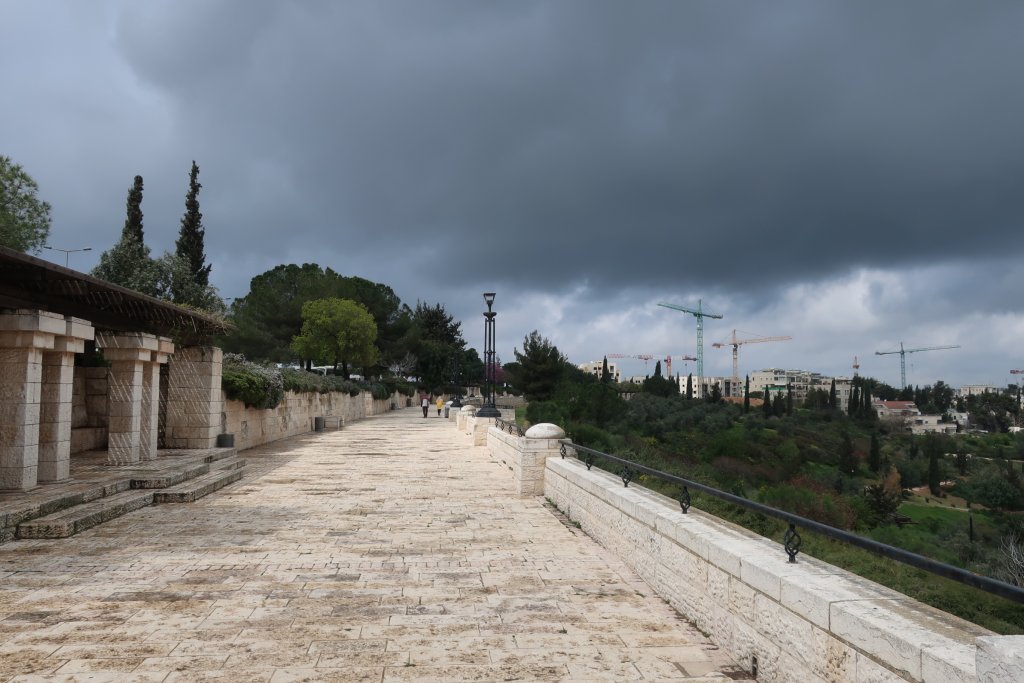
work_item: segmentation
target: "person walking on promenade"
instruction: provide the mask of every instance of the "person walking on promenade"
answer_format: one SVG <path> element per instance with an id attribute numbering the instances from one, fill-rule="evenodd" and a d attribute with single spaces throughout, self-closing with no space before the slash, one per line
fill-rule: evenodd
<path id="1" fill-rule="evenodd" d="M 428 416 L 429 401 L 425 393 L 422 397 L 421 405 L 424 419 Z"/>
<path id="2" fill-rule="evenodd" d="M 438 396 L 435 403 L 437 410 L 437 414 L 439 418 L 441 415 L 444 404 L 443 397 Z"/>

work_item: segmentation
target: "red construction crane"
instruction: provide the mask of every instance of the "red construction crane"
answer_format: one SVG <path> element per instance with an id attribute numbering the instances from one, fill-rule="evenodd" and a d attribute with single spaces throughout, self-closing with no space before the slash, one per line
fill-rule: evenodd
<path id="1" fill-rule="evenodd" d="M 713 348 L 722 348 L 726 346 L 732 346 L 733 371 L 732 376 L 732 392 L 738 391 L 738 349 L 740 345 L 754 343 L 791 340 L 793 338 L 789 336 L 755 337 L 747 339 L 737 339 L 736 334 L 737 330 L 733 329 L 731 339 L 726 341 L 712 344 Z"/>
<path id="2" fill-rule="evenodd" d="M 666 377 L 671 378 L 672 376 L 672 364 L 673 356 L 669 355 L 664 359 L 666 366 Z M 674 358 L 684 361 L 696 361 L 697 357 L 686 355 L 676 356 Z"/>
<path id="3" fill-rule="evenodd" d="M 857 356 L 855 356 L 853 362 L 852 368 L 854 377 L 858 377 L 860 365 Z"/>

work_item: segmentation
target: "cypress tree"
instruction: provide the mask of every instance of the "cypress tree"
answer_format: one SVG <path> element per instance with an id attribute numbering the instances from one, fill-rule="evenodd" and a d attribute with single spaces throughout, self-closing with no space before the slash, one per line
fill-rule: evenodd
<path id="1" fill-rule="evenodd" d="M 601 377 L 601 383 L 609 383 L 611 379 L 608 364 L 607 358 L 605 355 L 603 362 Z"/>
<path id="2" fill-rule="evenodd" d="M 140 245 L 144 244 L 143 221 L 143 214 L 141 209 L 141 205 L 143 196 L 143 177 L 137 174 L 134 178 L 133 186 L 129 191 L 127 199 L 127 213 L 123 232 L 123 236 L 130 236 Z"/>
<path id="3" fill-rule="evenodd" d="M 856 416 L 860 406 L 860 401 L 859 386 L 854 385 L 848 402 L 847 413 L 850 417 Z"/>
<path id="4" fill-rule="evenodd" d="M 880 446 L 877 434 L 872 433 L 871 438 L 869 456 L 869 467 L 874 472 L 878 472 L 881 465 L 881 459 Z"/>
<path id="5" fill-rule="evenodd" d="M 198 181 L 199 168 L 193 159 L 190 175 L 190 183 L 185 203 L 186 209 L 181 221 L 179 236 L 176 242 L 176 255 L 187 262 L 192 282 L 201 289 L 205 289 L 209 283 L 209 274 L 212 266 L 206 264 L 206 256 L 204 250 L 204 238 L 205 232 L 202 222 L 202 214 L 199 209 L 198 195 L 202 186 Z M 172 294 L 175 303 L 190 303 L 184 285 L 175 286 Z"/>
<path id="6" fill-rule="evenodd" d="M 786 408 L 786 415 L 792 415 L 793 411 L 794 403 L 792 385 L 787 385 Z"/>
<path id="7" fill-rule="evenodd" d="M 852 440 L 849 433 L 844 431 L 842 435 L 842 439 L 839 452 L 839 468 L 842 473 L 851 475 L 856 473 L 857 469 L 857 462 L 853 447 Z"/>
<path id="8" fill-rule="evenodd" d="M 143 178 L 136 174 L 133 184 L 128 193 L 126 204 L 127 213 L 120 240 L 110 249 L 103 252 L 100 256 L 99 263 L 90 273 L 94 276 L 151 296 L 157 296 L 157 276 L 149 248 L 143 243 L 143 214 L 141 208 L 143 193 Z"/>
<path id="9" fill-rule="evenodd" d="M 747 375 L 745 381 L 743 410 L 744 414 L 749 413 L 750 405 L 750 384 L 749 375 Z"/>
<path id="10" fill-rule="evenodd" d="M 688 400 L 693 398 L 693 374 L 689 372 L 686 385 L 686 396 Z"/>
<path id="11" fill-rule="evenodd" d="M 762 409 L 763 415 L 766 419 L 772 415 L 772 402 L 769 391 L 766 386 L 763 393 L 763 402 Z"/>
<path id="12" fill-rule="evenodd" d="M 828 405 L 830 409 L 835 409 L 837 405 L 836 383 L 834 377 L 831 382 L 828 401 Z"/>
<path id="13" fill-rule="evenodd" d="M 656 363 L 654 374 L 655 377 L 660 378 L 662 377 L 661 370 L 661 362 L 659 359 Z"/>

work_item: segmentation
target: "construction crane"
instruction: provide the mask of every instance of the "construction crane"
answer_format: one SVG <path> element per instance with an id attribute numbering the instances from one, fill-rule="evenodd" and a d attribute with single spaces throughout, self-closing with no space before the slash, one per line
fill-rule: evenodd
<path id="1" fill-rule="evenodd" d="M 715 348 L 722 348 L 726 346 L 732 346 L 732 381 L 730 393 L 736 395 L 738 384 L 738 347 L 745 344 L 778 341 L 785 341 L 793 339 L 789 336 L 754 337 L 747 339 L 737 339 L 736 335 L 737 329 L 732 329 L 731 339 L 724 342 L 718 342 L 711 344 Z"/>
<path id="2" fill-rule="evenodd" d="M 650 354 L 638 354 L 632 355 L 626 354 L 613 353 L 605 355 L 608 358 L 613 358 L 617 359 L 630 358 L 639 359 L 645 361 L 645 371 L 646 371 L 648 362 L 654 358 L 654 355 Z"/>
<path id="3" fill-rule="evenodd" d="M 900 342 L 900 349 L 891 351 L 876 351 L 875 355 L 882 355 L 899 354 L 901 361 L 901 388 L 906 388 L 905 358 L 906 354 L 918 352 L 951 349 L 960 348 L 960 345 L 951 345 L 924 347 L 909 349 L 904 348 L 903 342 Z"/>
<path id="4" fill-rule="evenodd" d="M 1024 374 L 1024 369 L 1011 369 L 1009 374 Z"/>
<path id="5" fill-rule="evenodd" d="M 852 368 L 853 370 L 853 376 L 856 377 L 859 375 L 859 371 L 860 365 L 857 356 L 854 356 Z"/>
<path id="6" fill-rule="evenodd" d="M 705 312 L 702 308 L 702 300 L 699 299 L 697 308 L 695 309 L 674 304 L 666 303 L 659 303 L 657 305 L 693 315 L 697 321 L 697 359 L 698 383 L 697 398 L 703 397 L 703 321 L 705 317 L 715 319 L 722 319 L 724 315 Z"/>
<path id="7" fill-rule="evenodd" d="M 664 359 L 666 366 L 666 377 L 672 378 L 672 364 L 673 356 L 669 355 Z M 686 361 L 697 361 L 696 357 L 687 355 L 683 355 L 681 356 L 675 356 L 676 359 Z"/>

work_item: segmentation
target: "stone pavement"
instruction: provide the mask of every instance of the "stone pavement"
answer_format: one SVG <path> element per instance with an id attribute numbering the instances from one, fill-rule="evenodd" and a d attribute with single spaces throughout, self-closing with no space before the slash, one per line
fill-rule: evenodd
<path id="1" fill-rule="evenodd" d="M 0 681 L 298 681 L 725 680 L 744 677 L 721 653 L 624 566 L 538 498 L 512 498 L 512 473 L 442 418 L 423 419 L 417 407 L 362 420 L 336 432 L 307 435 L 244 452 L 251 468 L 243 480 L 192 504 L 148 507 L 64 540 L 16 541 L 0 546 Z"/>

